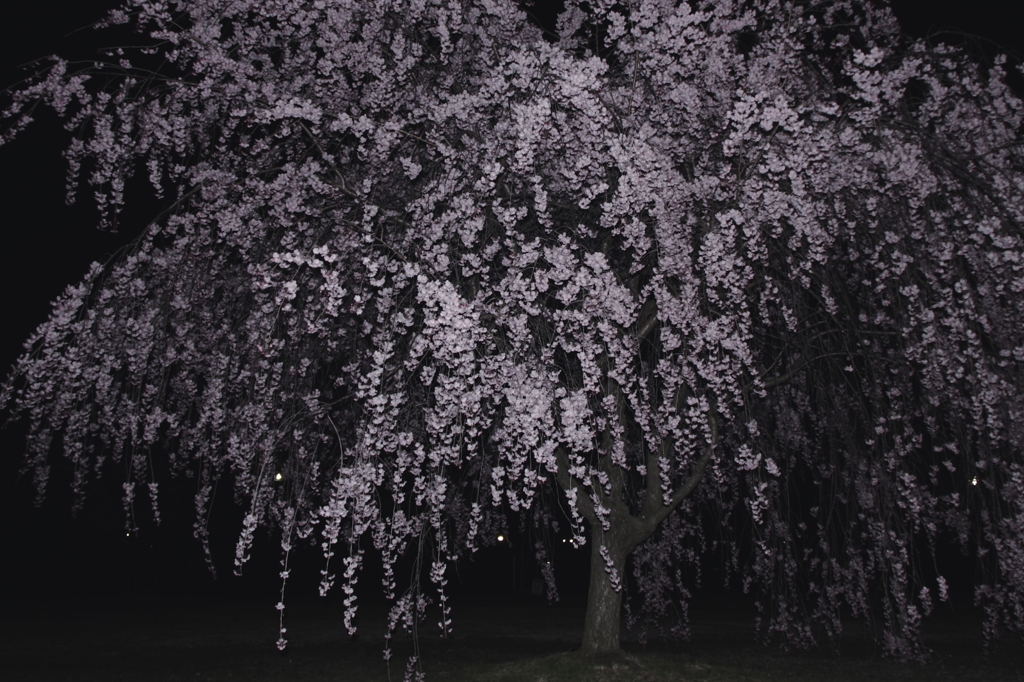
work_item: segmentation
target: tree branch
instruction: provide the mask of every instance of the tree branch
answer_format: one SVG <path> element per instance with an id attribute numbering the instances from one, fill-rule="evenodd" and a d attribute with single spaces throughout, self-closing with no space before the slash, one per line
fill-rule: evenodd
<path id="1" fill-rule="evenodd" d="M 657 312 L 657 303 L 653 296 L 650 296 L 644 304 L 640 312 L 638 319 L 637 339 L 643 339 L 652 332 L 659 320 Z"/>
<path id="2" fill-rule="evenodd" d="M 695 465 L 693 470 L 682 486 L 674 492 L 668 504 L 658 504 L 661 498 L 659 485 L 655 485 L 655 494 L 651 496 L 651 478 L 648 478 L 648 493 L 645 503 L 642 518 L 649 529 L 649 533 L 653 533 L 657 526 L 689 496 L 701 480 L 718 443 L 719 437 L 717 419 L 713 410 L 709 412 L 709 424 L 711 432 L 711 441 L 706 447 L 704 452 Z M 657 466 L 655 471 L 648 470 L 648 477 L 654 475 L 660 478 L 660 473 Z"/>

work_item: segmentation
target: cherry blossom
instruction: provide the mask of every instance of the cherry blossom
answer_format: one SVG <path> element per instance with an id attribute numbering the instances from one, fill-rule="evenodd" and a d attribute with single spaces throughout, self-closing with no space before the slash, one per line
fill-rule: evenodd
<path id="1" fill-rule="evenodd" d="M 417 625 L 435 602 L 445 636 L 459 625 L 445 590 L 452 563 L 469 558 L 510 515 L 595 548 L 583 652 L 617 650 L 622 610 L 631 626 L 687 633 L 687 622 L 668 623 L 667 603 L 684 604 L 701 582 L 701 555 L 729 556 L 723 575 L 758 597 L 760 637 L 792 647 L 838 638 L 844 610 L 873 623 L 883 652 L 898 658 L 920 657 L 920 620 L 958 586 L 920 570 L 940 543 L 954 542 L 978 567 L 974 598 L 985 614 L 985 634 L 1024 630 L 1024 288 L 1022 104 L 1006 85 L 1005 59 L 984 69 L 956 50 L 907 41 L 887 8 L 853 0 L 816 4 L 799 1 L 566 0 L 555 37 L 543 34 L 514 3 L 495 0 L 128 0 L 107 22 L 134 26 L 141 46 L 83 68 L 53 58 L 7 99 L 4 142 L 28 125 L 39 102 L 56 110 L 76 136 L 66 153 L 71 193 L 87 185 L 108 227 L 117 223 L 130 175 L 143 172 L 165 203 L 137 243 L 60 296 L 3 388 L 2 402 L 30 431 L 26 465 L 42 497 L 54 457 L 71 461 L 77 502 L 98 471 L 122 471 L 130 525 L 144 483 L 158 522 L 158 473 L 196 478 L 194 533 L 210 557 L 206 526 L 215 482 L 229 482 L 245 511 L 234 562 L 242 571 L 261 526 L 281 534 L 281 648 L 289 551 L 299 541 L 323 550 L 322 594 L 340 583 L 348 631 L 353 631 L 365 554 L 382 558 L 391 634 Z M 536 547 L 551 596 L 557 595 L 551 546 Z M 409 580 L 394 569 L 407 556 L 422 569 Z"/>

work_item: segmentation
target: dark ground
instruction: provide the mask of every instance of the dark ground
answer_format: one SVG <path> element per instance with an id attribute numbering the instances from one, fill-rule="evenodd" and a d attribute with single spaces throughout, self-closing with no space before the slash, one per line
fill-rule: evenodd
<path id="1" fill-rule="evenodd" d="M 891 663 L 881 660 L 864 630 L 851 627 L 842 642 L 841 656 L 820 652 L 785 653 L 755 644 L 752 608 L 741 599 L 721 597 L 695 603 L 692 615 L 693 639 L 681 645 L 655 642 L 644 647 L 629 635 L 623 645 L 631 660 L 619 673 L 614 665 L 598 666 L 576 677 L 565 668 L 580 668 L 563 655 L 580 642 L 584 610 L 580 602 L 550 606 L 532 596 L 494 595 L 472 599 L 464 596 L 455 603 L 453 639 L 441 641 L 434 621 L 423 624 L 420 636 L 421 655 L 428 680 L 546 680 L 593 679 L 616 680 L 839 680 L 848 681 L 885 680 L 1024 680 L 1024 645 L 1008 636 L 988 662 L 982 658 L 979 621 L 971 610 L 943 613 L 926 621 L 925 642 L 934 652 L 928 665 Z M 10 681 L 124 681 L 154 682 L 250 680 L 296 682 L 389 680 L 388 669 L 382 658 L 385 611 L 371 603 L 361 613 L 359 637 L 351 640 L 343 630 L 340 600 L 298 600 L 287 608 L 290 646 L 284 654 L 275 649 L 277 615 L 272 604 L 213 598 L 200 602 L 184 598 L 174 601 L 149 598 L 122 602 L 6 608 L 0 616 L 0 678 Z M 407 634 L 396 643 L 390 679 L 400 680 L 413 644 Z"/>

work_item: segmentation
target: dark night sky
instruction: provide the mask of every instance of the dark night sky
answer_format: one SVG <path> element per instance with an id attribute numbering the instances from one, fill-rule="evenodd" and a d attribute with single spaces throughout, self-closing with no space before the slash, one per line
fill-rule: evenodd
<path id="1" fill-rule="evenodd" d="M 0 148 L 0 202 L 3 208 L 0 220 L 5 246 L 0 252 L 0 290 L 7 292 L 2 301 L 3 323 L 0 338 L 0 361 L 5 375 L 25 339 L 48 315 L 49 303 L 68 285 L 77 282 L 91 261 L 102 258 L 136 232 L 147 217 L 145 209 L 128 215 L 120 235 L 101 234 L 94 229 L 96 214 L 86 200 L 73 207 L 63 205 L 64 165 L 59 153 L 67 138 L 54 116 L 47 116 L 12 144 Z M 36 555 L 5 562 L 5 570 L 17 577 L 67 573 L 74 561 L 81 567 L 100 560 L 85 555 L 97 536 L 109 539 L 103 550 L 127 566 L 122 572 L 107 576 L 113 581 L 122 580 L 134 563 L 168 560 L 115 541 L 120 532 L 119 500 L 111 500 L 112 505 L 97 504 L 90 521 L 69 525 L 67 510 L 56 499 L 37 512 L 30 507 L 27 481 L 14 481 L 15 459 L 20 447 L 14 431 L 0 434 L 0 513 L 14 520 L 4 554 L 13 546 L 31 546 Z M 0 26 L 0 88 L 18 81 L 18 65 L 53 52 L 87 58 L 96 47 L 97 33 L 88 30 L 71 32 L 99 17 L 117 2 L 88 0 L 73 3 L 39 0 L 9 3 Z M 1024 53 L 1024 39 L 1012 14 L 1014 4 L 1003 0 L 902 0 L 895 4 L 896 13 L 907 31 L 915 37 L 945 29 L 967 32 Z M 183 546 L 198 559 L 198 549 L 191 541 Z M 83 577 L 105 570 L 101 561 Z M 67 590 L 78 589 L 81 584 L 67 583 Z M 100 44 L 111 44 L 112 38 L 100 38 Z M 190 535 L 183 520 L 183 535 Z"/>

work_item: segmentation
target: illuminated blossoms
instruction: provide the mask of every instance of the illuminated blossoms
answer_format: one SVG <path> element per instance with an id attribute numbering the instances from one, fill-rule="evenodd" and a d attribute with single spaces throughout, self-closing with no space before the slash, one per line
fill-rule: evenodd
<path id="1" fill-rule="evenodd" d="M 67 290 L 5 387 L 4 402 L 31 425 L 28 466 L 43 492 L 52 456 L 74 463 L 76 491 L 111 458 L 128 464 L 126 499 L 157 470 L 196 476 L 196 536 L 203 542 L 212 485 L 227 479 L 247 509 L 235 559 L 240 569 L 260 525 L 280 529 L 283 562 L 296 541 L 319 542 L 324 552 L 323 590 L 340 583 L 350 629 L 365 552 L 381 554 L 392 629 L 412 622 L 431 596 L 442 605 L 441 628 L 450 628 L 445 567 L 481 546 L 504 513 L 514 514 L 596 548 L 584 652 L 616 649 L 623 598 L 632 623 L 655 623 L 672 600 L 686 602 L 701 552 L 721 541 L 729 573 L 760 596 L 762 637 L 800 646 L 839 635 L 842 606 L 861 618 L 880 608 L 879 642 L 890 656 L 917 657 L 919 621 L 953 586 L 913 568 L 941 542 L 957 542 L 978 563 L 987 634 L 1024 627 L 1024 486 L 1021 373 L 1024 356 L 1024 177 L 1020 145 L 1021 101 L 1004 86 L 1002 63 L 985 73 L 959 52 L 904 42 L 889 12 L 859 2 L 567 1 L 556 36 L 544 36 L 514 4 L 497 0 L 131 0 L 111 20 L 134 24 L 152 47 L 78 72 L 58 60 L 13 95 L 6 139 L 26 124 L 37 99 L 58 109 L 80 134 L 67 153 L 73 173 L 83 169 L 108 222 L 124 202 L 124 178 L 143 167 L 170 207 L 126 256 Z M 402 583 L 395 563 L 423 551 L 423 585 Z"/>

